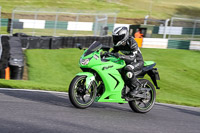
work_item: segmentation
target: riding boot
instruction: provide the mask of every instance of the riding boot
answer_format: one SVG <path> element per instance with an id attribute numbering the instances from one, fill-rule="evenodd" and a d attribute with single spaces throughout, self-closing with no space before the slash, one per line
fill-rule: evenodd
<path id="1" fill-rule="evenodd" d="M 137 79 L 133 81 L 131 85 L 132 87 L 131 86 L 132 90 L 131 89 L 130 93 L 132 96 L 137 95 L 140 91 L 141 84 L 138 79 Z"/>

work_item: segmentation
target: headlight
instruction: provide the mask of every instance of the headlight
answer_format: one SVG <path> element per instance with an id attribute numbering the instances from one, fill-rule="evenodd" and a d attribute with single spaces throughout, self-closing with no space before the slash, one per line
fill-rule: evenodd
<path id="1" fill-rule="evenodd" d="M 90 59 L 80 59 L 80 64 L 85 65 L 87 65 L 89 63 Z"/>

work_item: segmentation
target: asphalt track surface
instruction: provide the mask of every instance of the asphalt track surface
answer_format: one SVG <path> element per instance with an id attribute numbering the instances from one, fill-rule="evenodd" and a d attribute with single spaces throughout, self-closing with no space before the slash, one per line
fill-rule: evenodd
<path id="1" fill-rule="evenodd" d="M 94 103 L 90 108 L 84 109 L 77 109 L 72 106 L 68 98 L 68 94 L 66 93 L 38 91 L 34 91 L 13 89 L 0 89 L 0 133 L 200 133 L 200 108 L 189 107 L 183 106 L 178 106 L 166 104 L 160 104 L 156 103 L 154 107 L 149 113 L 145 114 L 141 114 L 135 113 L 130 109 L 128 104 L 106 103 Z"/>

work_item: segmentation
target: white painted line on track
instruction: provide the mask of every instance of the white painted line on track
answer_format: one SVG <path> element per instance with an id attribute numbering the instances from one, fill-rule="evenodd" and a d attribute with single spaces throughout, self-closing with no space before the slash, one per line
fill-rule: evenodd
<path id="1" fill-rule="evenodd" d="M 68 95 L 68 92 L 61 92 L 53 91 L 39 90 L 25 89 L 20 89 L 6 88 L 0 88 L 0 90 L 4 90 L 15 91 L 21 91 L 36 92 L 42 92 L 46 93 L 61 94 Z M 200 107 L 195 107 L 180 105 L 171 104 L 163 103 L 157 103 L 156 101 L 156 105 L 163 105 L 175 107 L 182 108 L 186 108 L 191 109 L 200 110 Z"/>
<path id="2" fill-rule="evenodd" d="M 168 104 L 166 103 L 157 103 L 156 101 L 156 105 L 162 105 L 174 107 L 179 108 L 189 109 L 196 110 L 200 111 L 200 107 L 184 106 L 184 105 Z"/>
<path id="3" fill-rule="evenodd" d="M 60 92 L 54 91 L 40 90 L 26 89 L 20 89 L 6 88 L 0 88 L 0 90 L 4 90 L 13 91 L 23 91 L 36 92 L 41 92 L 50 93 L 59 94 L 63 94 L 68 95 L 68 92 Z"/>

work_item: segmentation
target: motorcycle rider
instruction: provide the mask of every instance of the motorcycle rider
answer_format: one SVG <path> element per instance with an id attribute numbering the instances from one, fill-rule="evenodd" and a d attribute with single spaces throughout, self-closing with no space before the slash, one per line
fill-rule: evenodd
<path id="1" fill-rule="evenodd" d="M 137 44 L 137 43 L 132 36 L 129 36 L 129 32 L 127 27 L 118 27 L 113 30 L 112 35 L 113 41 L 113 45 L 114 45 L 112 53 L 117 57 L 124 60 L 126 62 L 126 66 L 123 68 L 122 73 L 124 79 L 130 89 L 131 89 L 130 94 L 133 96 L 138 94 L 140 87 L 140 83 L 136 77 L 136 73 L 142 70 L 144 63 L 143 59 L 142 54 Z M 124 54 L 123 55 L 118 53 L 118 51 L 122 51 L 120 52 Z"/>

